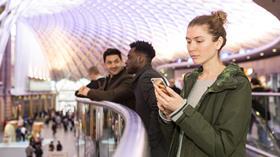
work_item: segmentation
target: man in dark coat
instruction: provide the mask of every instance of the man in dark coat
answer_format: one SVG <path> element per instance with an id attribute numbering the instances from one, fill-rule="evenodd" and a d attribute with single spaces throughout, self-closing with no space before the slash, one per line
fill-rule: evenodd
<path id="1" fill-rule="evenodd" d="M 126 63 L 127 71 L 132 74 L 136 74 L 133 82 L 134 92 L 136 100 L 136 104 L 135 107 L 136 111 L 140 116 L 143 121 L 148 134 L 149 143 L 151 151 L 151 157 L 166 157 L 168 153 L 167 152 L 168 148 L 165 140 L 160 129 L 158 119 L 159 114 L 158 113 L 158 109 L 153 85 L 150 78 L 161 78 L 160 74 L 152 68 L 151 63 L 152 60 L 155 55 L 155 51 L 151 44 L 143 41 L 137 41 L 130 44 L 130 50 L 128 54 L 128 59 Z"/>
<path id="2" fill-rule="evenodd" d="M 41 145 L 36 145 L 35 148 L 35 152 L 34 152 L 36 157 L 42 157 L 43 155 L 43 151 Z"/>
<path id="3" fill-rule="evenodd" d="M 58 139 L 58 142 L 56 146 L 56 150 L 58 151 L 62 151 L 63 147 L 60 141 Z"/>
<path id="4" fill-rule="evenodd" d="M 264 122 L 265 125 L 269 125 L 267 124 L 271 117 L 270 115 L 268 101 L 269 101 L 268 98 L 267 98 L 263 96 L 254 96 L 256 97 L 252 97 L 252 107 L 255 114 L 263 119 L 262 122 Z M 267 146 L 271 143 L 270 142 L 268 139 L 269 135 L 268 136 L 268 131 L 261 126 L 259 125 L 257 125 L 257 129 L 259 140 L 261 143 Z M 253 92 L 267 92 L 268 90 L 263 87 L 265 86 L 262 86 L 261 81 L 257 78 L 253 77 L 251 80 L 252 93 Z M 253 124 L 257 122 L 257 121 L 256 117 L 252 115 L 251 118 L 249 132 L 251 135 Z"/>
<path id="5" fill-rule="evenodd" d="M 115 102 L 129 107 L 134 110 L 134 105 L 135 101 L 131 85 L 133 77 L 127 73 L 121 56 L 121 52 L 117 49 L 108 49 L 104 52 L 103 57 L 104 63 L 107 70 L 108 70 L 109 74 L 105 79 L 105 80 L 102 86 L 97 89 L 91 89 L 87 87 L 81 87 L 79 91 L 79 94 L 83 95 L 91 99 L 91 100 L 100 101 L 105 100 Z"/>
<path id="6" fill-rule="evenodd" d="M 26 154 L 26 157 L 32 157 L 33 156 L 33 152 L 36 150 L 33 148 L 31 141 L 28 146 L 28 148 L 27 146 L 25 150 Z"/>
<path id="7" fill-rule="evenodd" d="M 102 86 L 105 80 L 105 77 L 102 76 L 99 71 L 97 67 L 95 66 L 93 66 L 89 68 L 88 71 L 88 75 L 91 80 L 91 82 L 87 85 L 85 86 L 91 89 L 97 89 Z M 79 97 L 84 97 L 86 96 L 80 95 L 77 93 L 79 92 L 78 89 L 75 93 L 76 96 Z"/>
<path id="8" fill-rule="evenodd" d="M 175 80 L 172 78 L 170 80 L 169 78 L 169 83 L 170 85 L 168 86 L 178 94 L 180 95 L 181 91 L 175 84 Z"/>

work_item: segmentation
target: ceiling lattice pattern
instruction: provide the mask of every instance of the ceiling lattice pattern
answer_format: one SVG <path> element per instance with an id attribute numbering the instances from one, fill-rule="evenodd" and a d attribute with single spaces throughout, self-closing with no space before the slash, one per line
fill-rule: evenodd
<path id="1" fill-rule="evenodd" d="M 135 1 L 127 0 L 75 0 L 71 1 L 55 0 L 37 0 L 32 2 L 20 18 L 32 27 L 38 36 L 41 44 L 49 62 L 49 68 L 53 74 L 53 78 L 58 79 L 67 76 L 73 79 L 77 79 L 86 75 L 86 69 L 92 65 L 97 65 L 100 69 L 104 70 L 103 65 L 102 54 L 104 50 L 110 47 L 114 47 L 120 49 L 125 57 L 130 43 L 136 40 L 143 40 L 151 42 L 157 51 L 157 56 L 154 61 L 154 65 L 161 65 L 165 63 L 174 61 L 179 58 L 188 58 L 185 37 L 187 24 L 193 17 L 203 14 L 208 14 L 214 10 L 224 10 L 228 15 L 228 23 L 226 27 L 228 34 L 228 43 L 223 51 L 233 53 L 239 52 L 242 48 L 251 50 L 268 45 L 279 38 L 280 34 L 280 23 L 278 19 L 264 9 L 257 5 L 252 0 L 195 0 L 139 0 Z"/>

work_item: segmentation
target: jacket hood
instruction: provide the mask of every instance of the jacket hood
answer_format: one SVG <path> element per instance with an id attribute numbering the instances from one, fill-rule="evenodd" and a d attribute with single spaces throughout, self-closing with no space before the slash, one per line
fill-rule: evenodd
<path id="1" fill-rule="evenodd" d="M 223 71 L 217 78 L 215 82 L 208 88 L 209 92 L 217 92 L 222 91 L 226 89 L 235 89 L 239 83 L 237 79 L 237 75 L 239 77 L 245 77 L 247 78 L 242 70 L 237 64 L 232 63 L 228 65 L 227 65 L 225 69 Z M 203 69 L 204 68 L 200 67 L 196 69 L 189 75 L 189 77 L 191 81 L 190 83 L 192 84 L 191 87 L 192 87 L 200 74 L 202 73 Z"/>

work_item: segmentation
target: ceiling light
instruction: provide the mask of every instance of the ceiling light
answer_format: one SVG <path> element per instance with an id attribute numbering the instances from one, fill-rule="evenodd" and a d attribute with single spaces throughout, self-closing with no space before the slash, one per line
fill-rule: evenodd
<path id="1" fill-rule="evenodd" d="M 264 56 L 264 53 L 260 53 L 260 56 Z"/>
<path id="2" fill-rule="evenodd" d="M 246 52 L 246 50 L 244 49 L 240 49 L 239 52 L 239 54 L 245 54 Z"/>
<path id="3" fill-rule="evenodd" d="M 248 68 L 246 72 L 248 76 L 252 75 L 253 73 L 253 69 L 252 68 Z"/>
<path id="4" fill-rule="evenodd" d="M 229 53 L 222 53 L 220 58 L 222 59 L 226 59 L 229 55 Z"/>
<path id="5" fill-rule="evenodd" d="M 277 49 L 273 48 L 275 49 L 272 49 L 273 54 L 274 53 L 277 52 Z"/>
<path id="6" fill-rule="evenodd" d="M 250 58 L 250 56 L 247 56 L 246 59 L 249 60 Z"/>
<path id="7" fill-rule="evenodd" d="M 177 63 L 179 63 L 179 65 L 182 61 L 183 60 L 179 58 L 178 60 L 177 58 Z"/>
<path id="8" fill-rule="evenodd" d="M 237 59 L 232 59 L 232 62 L 235 62 L 236 60 Z"/>
<path id="9" fill-rule="evenodd" d="M 193 64 L 193 61 L 191 57 L 189 57 L 187 61 L 188 64 Z"/>

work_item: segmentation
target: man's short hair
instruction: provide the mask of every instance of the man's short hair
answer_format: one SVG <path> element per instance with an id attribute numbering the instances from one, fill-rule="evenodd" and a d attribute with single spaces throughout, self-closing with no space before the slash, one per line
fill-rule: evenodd
<path id="1" fill-rule="evenodd" d="M 94 73 L 95 74 L 100 74 L 100 73 L 97 67 L 95 66 L 90 67 L 88 70 L 89 75 L 90 74 Z"/>
<path id="2" fill-rule="evenodd" d="M 105 63 L 105 61 L 107 56 L 112 55 L 118 55 L 122 61 L 122 58 L 121 53 L 118 49 L 112 48 L 108 48 L 103 54 L 103 59 Z"/>
<path id="3" fill-rule="evenodd" d="M 259 79 L 254 77 L 251 79 L 251 83 L 254 85 L 261 85 L 261 83 Z"/>
<path id="4" fill-rule="evenodd" d="M 143 41 L 136 41 L 130 44 L 130 48 L 135 48 L 135 52 L 136 51 L 138 52 L 146 55 L 146 57 L 152 60 L 155 56 L 155 51 L 153 47 L 150 43 Z"/>

